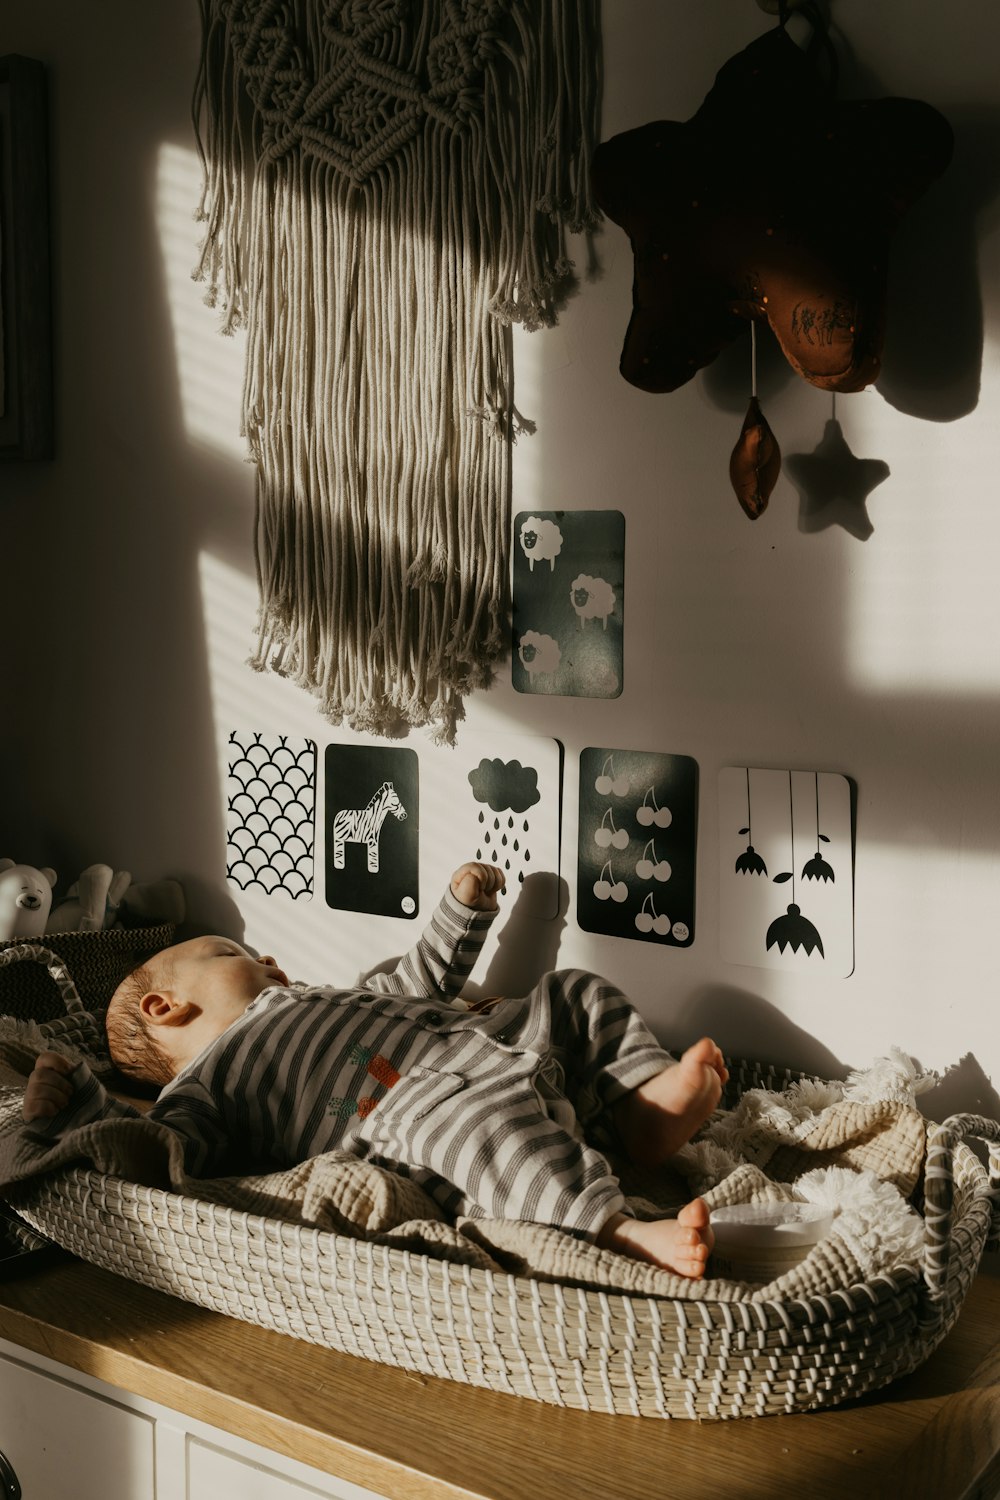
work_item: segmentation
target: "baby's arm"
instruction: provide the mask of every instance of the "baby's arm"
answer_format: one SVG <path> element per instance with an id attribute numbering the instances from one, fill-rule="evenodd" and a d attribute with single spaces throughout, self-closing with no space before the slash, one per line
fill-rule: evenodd
<path id="1" fill-rule="evenodd" d="M 391 971 L 374 973 L 364 983 L 364 988 L 375 992 L 451 1000 L 459 995 L 468 979 L 498 908 L 497 893 L 504 885 L 503 873 L 491 865 L 466 863 L 456 871 L 430 922 L 419 940 Z"/>
<path id="2" fill-rule="evenodd" d="M 22 1116 L 26 1124 L 33 1124 L 37 1130 L 57 1140 L 64 1132 L 99 1118 L 141 1117 L 141 1112 L 124 1102 L 113 1099 L 85 1063 L 52 1051 L 46 1051 L 38 1055 L 26 1086 L 22 1104 Z M 49 1121 L 56 1122 L 51 1128 Z"/>

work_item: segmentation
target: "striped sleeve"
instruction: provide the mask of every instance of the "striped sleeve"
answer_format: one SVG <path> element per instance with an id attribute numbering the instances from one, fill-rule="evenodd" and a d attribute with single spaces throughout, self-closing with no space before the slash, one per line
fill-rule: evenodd
<path id="1" fill-rule="evenodd" d="M 390 972 L 372 974 L 364 981 L 363 988 L 379 993 L 407 995 L 425 998 L 443 997 L 450 1000 L 459 996 L 472 971 L 490 927 L 497 913 L 474 910 L 459 902 L 448 888 L 419 940 Z"/>
<path id="2" fill-rule="evenodd" d="M 235 1144 L 229 1140 L 223 1118 L 209 1088 L 197 1076 L 188 1076 L 170 1085 L 148 1112 L 147 1118 L 166 1126 L 182 1140 L 185 1170 L 192 1176 L 207 1177 L 234 1171 L 239 1164 L 234 1149 Z"/>

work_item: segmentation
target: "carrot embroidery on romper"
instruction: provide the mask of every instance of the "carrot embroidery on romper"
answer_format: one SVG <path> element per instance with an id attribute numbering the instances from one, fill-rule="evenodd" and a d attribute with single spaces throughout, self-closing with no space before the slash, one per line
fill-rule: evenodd
<path id="1" fill-rule="evenodd" d="M 370 1076 L 387 1088 L 391 1088 L 399 1081 L 400 1075 L 387 1058 L 371 1049 L 356 1043 L 349 1051 L 349 1060 L 354 1063 L 364 1065 Z"/>
<path id="2" fill-rule="evenodd" d="M 349 1050 L 348 1060 L 357 1065 L 363 1065 L 369 1075 L 386 1089 L 393 1087 L 399 1080 L 400 1074 L 386 1057 L 356 1042 Z M 327 1112 L 343 1120 L 356 1113 L 364 1120 L 371 1112 L 380 1100 L 374 1095 L 358 1097 L 334 1097 L 327 1103 Z"/>
<path id="3" fill-rule="evenodd" d="M 356 1098 L 333 1097 L 327 1102 L 326 1112 L 342 1120 L 346 1119 L 358 1111 L 359 1102 Z"/>

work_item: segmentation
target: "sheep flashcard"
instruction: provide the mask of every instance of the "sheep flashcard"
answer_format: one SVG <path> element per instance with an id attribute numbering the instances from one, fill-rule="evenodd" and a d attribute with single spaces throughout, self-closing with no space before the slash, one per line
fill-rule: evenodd
<path id="1" fill-rule="evenodd" d="M 519 692 L 593 698 L 619 697 L 623 687 L 624 517 L 619 511 L 542 511 L 518 513 L 514 522 L 512 683 Z"/>
<path id="2" fill-rule="evenodd" d="M 255 886 L 269 894 L 278 892 L 295 900 L 312 898 L 314 886 L 314 831 L 317 765 L 316 746 L 313 740 L 233 730 L 228 738 L 226 799 L 227 879 L 242 891 Z"/>
<path id="3" fill-rule="evenodd" d="M 494 864 L 503 870 L 506 884 L 500 907 L 518 906 L 519 914 L 549 921 L 558 915 L 559 897 L 561 747 L 556 740 L 536 735 L 460 733 L 455 747 L 423 751 L 421 765 L 424 875 L 432 889 L 443 888 L 454 868 L 467 859 Z"/>
<path id="4" fill-rule="evenodd" d="M 588 931 L 677 947 L 690 947 L 695 935 L 695 873 L 697 838 L 697 764 L 690 756 L 661 753 L 588 748 L 581 753 L 580 766 L 577 909 L 579 926 Z"/>
<path id="5" fill-rule="evenodd" d="M 408 748 L 333 744 L 326 747 L 325 774 L 326 901 L 332 908 L 413 919 L 419 911 L 418 847 L 419 843 L 418 760 L 416 752 Z"/>
<path id="6" fill-rule="evenodd" d="M 853 851 L 850 782 L 842 774 L 727 766 L 719 774 L 720 900 L 720 942 L 722 958 L 730 963 L 847 978 L 854 970 Z"/>

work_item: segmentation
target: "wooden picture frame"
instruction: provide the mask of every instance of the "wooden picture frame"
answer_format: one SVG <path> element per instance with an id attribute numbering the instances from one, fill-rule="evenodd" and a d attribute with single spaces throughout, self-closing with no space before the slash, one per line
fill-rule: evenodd
<path id="1" fill-rule="evenodd" d="M 16 55 L 0 57 L 0 357 L 0 460 L 35 460 L 53 457 L 53 393 L 48 184 L 47 95 L 45 72 L 42 63 Z"/>

